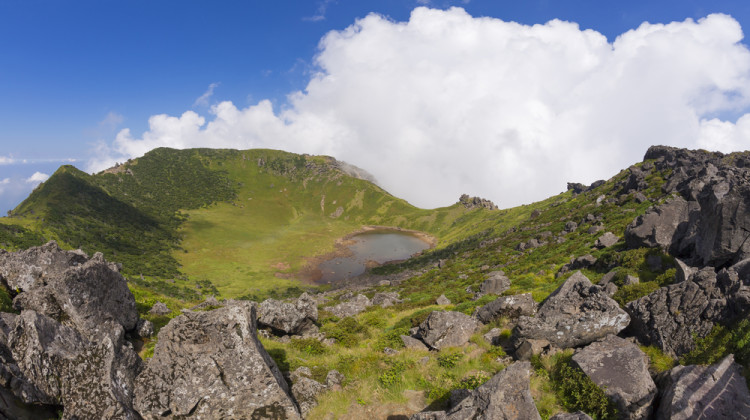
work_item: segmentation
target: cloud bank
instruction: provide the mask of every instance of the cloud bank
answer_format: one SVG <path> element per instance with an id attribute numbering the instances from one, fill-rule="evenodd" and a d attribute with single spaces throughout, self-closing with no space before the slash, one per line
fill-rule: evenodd
<path id="1" fill-rule="evenodd" d="M 267 99 L 242 109 L 229 102 L 215 103 L 205 117 L 191 110 L 179 116 L 155 115 L 149 119 L 149 130 L 137 136 L 125 128 L 90 161 L 88 170 L 95 171 L 159 147 L 187 148 L 192 147 L 267 148 L 334 156 L 372 172 L 386 190 L 423 208 L 455 203 L 462 192 L 491 199 L 503 208 L 533 201 L 564 191 L 566 181 L 589 182 L 614 175 L 616 171 L 640 160 L 649 145 L 658 144 L 726 151 L 750 149 L 750 53 L 744 44 L 741 26 L 730 16 L 716 14 L 702 19 L 664 24 L 645 23 L 610 42 L 598 32 L 580 29 L 577 24 L 555 20 L 542 25 L 528 26 L 492 18 L 474 18 L 458 7 L 441 11 L 422 7 L 414 10 L 408 22 L 395 22 L 373 13 L 341 31 L 332 31 L 321 40 L 315 62 L 317 69 L 304 91 L 291 93 L 284 108 L 276 111 Z"/>

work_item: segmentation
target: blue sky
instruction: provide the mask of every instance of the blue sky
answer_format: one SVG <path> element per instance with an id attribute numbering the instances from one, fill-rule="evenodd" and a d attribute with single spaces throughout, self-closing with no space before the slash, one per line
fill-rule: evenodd
<path id="1" fill-rule="evenodd" d="M 228 100 L 240 111 L 266 100 L 281 120 L 284 109 L 292 109 L 297 116 L 317 106 L 333 113 L 338 105 L 308 97 L 304 105 L 289 102 L 288 95 L 299 90 L 306 94 L 310 83 L 321 71 L 332 75 L 338 59 L 322 40 L 329 31 L 344 31 L 372 12 L 385 17 L 368 29 L 358 29 L 363 35 L 395 23 L 408 22 L 417 6 L 443 10 L 453 6 L 462 7 L 472 23 L 484 16 L 525 25 L 544 24 L 554 18 L 579 24 L 581 30 L 594 29 L 611 43 L 620 35 L 646 22 L 665 23 L 701 19 L 712 13 L 727 13 L 743 28 L 750 28 L 750 3 L 743 1 L 491 1 L 487 0 L 441 1 L 382 0 L 374 1 L 333 0 L 329 1 L 108 1 L 0 0 L 0 207 L 2 213 L 18 204 L 41 178 L 69 159 L 84 170 L 102 147 L 111 148 L 117 134 L 127 127 L 133 144 L 149 129 L 149 117 L 162 114 L 179 117 L 189 110 L 211 122 L 214 106 Z M 500 187 L 474 182 L 468 168 L 451 177 L 465 180 L 450 191 L 450 197 L 477 184 L 477 190 L 465 192 L 497 199 L 509 195 Z M 733 124 L 747 111 L 747 103 L 699 109 L 700 123 L 715 117 Z M 364 167 L 373 162 L 355 157 L 367 152 L 341 144 L 336 148 L 318 145 L 300 145 L 295 151 L 336 152 Z M 424 206 L 447 205 L 456 200 L 442 198 L 432 201 L 403 190 L 393 192 Z M 542 198 L 550 191 L 540 190 L 540 196 L 505 200 L 507 205 Z M 430 145 L 423 132 L 412 137 L 421 148 Z M 445 172 L 445 164 L 418 168 L 422 171 Z M 273 146 L 273 140 L 248 142 L 249 146 Z M 613 167 L 608 175 L 600 170 L 591 176 L 613 175 L 620 167 Z M 569 175 L 587 179 L 588 173 L 571 171 Z M 530 185 L 550 183 L 543 179 L 530 179 Z M 404 131 L 413 131 L 408 122 L 400 121 Z M 377 168 L 365 167 L 380 179 Z M 357 134 L 355 124 L 344 128 Z M 387 179 L 385 188 L 399 183 Z M 125 156 L 119 150 L 106 156 Z M 447 19 L 449 15 L 436 15 L 433 19 Z M 741 136 L 732 145 L 743 145 Z M 296 148 L 279 142 L 280 148 Z M 502 157 L 507 161 L 522 154 Z M 641 146 L 634 156 L 644 155 Z M 499 175 L 489 170 L 485 176 Z M 352 60 L 350 54 L 340 60 Z"/>

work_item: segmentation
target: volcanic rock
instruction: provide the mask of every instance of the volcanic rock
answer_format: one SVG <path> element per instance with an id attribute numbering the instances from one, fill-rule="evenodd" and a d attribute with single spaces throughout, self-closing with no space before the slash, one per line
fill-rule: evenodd
<path id="1" fill-rule="evenodd" d="M 372 306 L 370 299 L 360 293 L 357 296 L 347 301 L 326 309 L 334 315 L 340 318 L 351 317 L 363 312 L 367 307 Z"/>
<path id="2" fill-rule="evenodd" d="M 473 318 L 460 312 L 450 311 L 433 311 L 420 325 L 416 336 L 431 348 L 438 350 L 445 347 L 461 346 L 468 342 L 471 336 L 480 324 Z"/>
<path id="3" fill-rule="evenodd" d="M 316 329 L 314 324 L 318 318 L 318 311 L 316 301 L 305 292 L 293 303 L 282 302 L 272 299 L 267 299 L 260 304 L 258 324 L 264 327 L 269 327 L 283 335 L 285 334 L 300 335 L 312 329 Z"/>
<path id="4" fill-rule="evenodd" d="M 537 304 L 533 299 L 531 293 L 507 296 L 502 296 L 491 302 L 483 306 L 476 309 L 473 315 L 475 317 L 483 323 L 487 324 L 496 319 L 503 317 L 516 318 L 522 315 L 527 316 L 533 316 L 536 312 Z"/>

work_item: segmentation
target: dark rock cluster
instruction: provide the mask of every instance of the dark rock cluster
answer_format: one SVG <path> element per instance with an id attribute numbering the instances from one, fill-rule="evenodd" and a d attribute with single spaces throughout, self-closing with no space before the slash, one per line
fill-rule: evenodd
<path id="1" fill-rule="evenodd" d="M 490 210 L 497 210 L 498 208 L 492 201 L 477 197 L 472 197 L 466 194 L 462 194 L 459 199 L 459 203 L 463 205 L 468 209 L 483 208 Z"/>

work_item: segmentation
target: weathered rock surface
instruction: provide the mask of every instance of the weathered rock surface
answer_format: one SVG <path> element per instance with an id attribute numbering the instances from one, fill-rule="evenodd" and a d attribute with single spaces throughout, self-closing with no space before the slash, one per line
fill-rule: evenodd
<path id="1" fill-rule="evenodd" d="M 402 335 L 400 337 L 405 347 L 410 349 L 425 350 L 429 350 L 427 346 L 420 340 L 416 338 L 408 336 Z"/>
<path id="2" fill-rule="evenodd" d="M 720 362 L 710 366 L 677 366 L 662 376 L 659 381 L 661 391 L 659 408 L 656 415 L 657 419 L 686 420 L 691 419 L 750 419 L 750 396 L 745 379 L 741 375 L 742 367 L 735 363 L 733 356 L 729 355 Z"/>
<path id="3" fill-rule="evenodd" d="M 638 337 L 642 343 L 656 345 L 672 356 L 678 356 L 688 352 L 694 348 L 693 335 L 700 337 L 706 336 L 717 322 L 725 323 L 735 319 L 750 308 L 750 277 L 743 282 L 739 277 L 734 267 L 722 271 L 717 275 L 710 266 L 695 273 L 687 280 L 661 288 L 646 296 L 627 304 L 626 308 L 632 321 L 628 332 Z"/>
<path id="4" fill-rule="evenodd" d="M 317 396 L 326 390 L 327 386 L 318 382 L 303 374 L 299 374 L 295 380 L 291 388 L 292 393 L 299 406 L 301 415 L 306 416 L 309 412 L 311 410 L 318 405 Z"/>
<path id="5" fill-rule="evenodd" d="M 256 310 L 254 304 L 239 302 L 208 312 L 185 312 L 160 330 L 154 355 L 136 381 L 135 399 L 134 406 L 145 419 L 170 418 L 301 418 L 298 410 L 289 394 L 288 386 L 276 365 L 256 338 Z"/>
<path id="6" fill-rule="evenodd" d="M 593 286 L 589 280 L 581 273 L 577 272 L 555 291 L 541 304 L 535 317 L 521 316 L 513 333 L 514 339 L 518 344 L 523 338 L 543 339 L 560 348 L 568 348 L 587 344 L 610 334 L 616 334 L 627 326 L 630 321 L 628 314 L 620 308 L 618 304 L 608 296 L 602 288 Z"/>
<path id="7" fill-rule="evenodd" d="M 533 299 L 531 293 L 507 296 L 502 296 L 491 302 L 483 306 L 476 309 L 473 316 L 483 323 L 487 324 L 498 318 L 503 317 L 516 318 L 520 316 L 534 316 L 537 308 L 537 304 Z"/>
<path id="8" fill-rule="evenodd" d="M 44 283 L 39 283 L 16 296 L 13 302 L 14 308 L 18 310 L 33 310 L 59 321 L 66 319 L 81 329 L 94 329 L 105 320 L 111 320 L 119 324 L 126 330 L 133 330 L 138 320 L 134 297 L 127 287 L 126 282 L 112 264 L 106 262 L 98 252 L 93 258 L 80 265 L 71 267 L 57 275 L 45 278 Z"/>
<path id="9" fill-rule="evenodd" d="M 617 243 L 619 239 L 617 236 L 610 232 L 606 232 L 596 240 L 594 246 L 597 248 L 607 248 Z"/>
<path id="10" fill-rule="evenodd" d="M 530 362 L 516 362 L 492 377 L 489 381 L 472 391 L 455 406 L 448 410 L 443 416 L 443 412 L 425 413 L 420 414 L 433 414 L 433 417 L 412 417 L 412 419 L 429 419 L 468 420 L 472 419 L 485 420 L 527 419 L 532 420 L 541 419 L 536 407 L 530 391 Z"/>
<path id="11" fill-rule="evenodd" d="M 750 243 L 747 239 L 750 224 L 750 168 L 747 163 L 748 159 L 747 152 L 725 155 L 720 153 L 679 149 L 662 146 L 650 147 L 643 159 L 654 159 L 654 170 L 669 173 L 662 191 L 666 193 L 679 193 L 680 197 L 656 207 L 634 221 L 626 231 L 626 243 L 630 246 L 658 246 L 683 259 L 691 265 L 700 266 L 726 267 L 750 257 Z M 642 189 L 645 185 L 639 185 L 636 189 Z"/>
<path id="12" fill-rule="evenodd" d="M 168 315 L 172 312 L 171 311 L 164 302 L 157 301 L 152 307 L 149 311 L 150 314 L 159 316 Z"/>
<path id="13" fill-rule="evenodd" d="M 596 258 L 589 254 L 575 258 L 572 258 L 568 264 L 563 265 L 560 269 L 557 274 L 558 277 L 566 273 L 574 270 L 578 270 L 588 268 L 592 266 L 597 262 L 597 258 Z"/>
<path id="14" fill-rule="evenodd" d="M 459 199 L 459 203 L 463 204 L 467 209 L 484 208 L 490 210 L 497 210 L 498 208 L 492 201 L 477 197 L 472 197 L 466 194 L 462 194 Z"/>
<path id="15" fill-rule="evenodd" d="M 616 336 L 610 335 L 600 341 L 595 342 L 575 353 L 572 360 L 594 383 L 604 390 L 605 394 L 615 402 L 620 413 L 620 417 L 633 420 L 649 418 L 657 391 L 656 386 L 649 373 L 649 359 L 640 349 L 637 345 Z"/>
<path id="16" fill-rule="evenodd" d="M 399 294 L 396 292 L 380 292 L 375 294 L 371 300 L 371 304 L 380 306 L 384 308 L 391 306 L 397 303 L 401 303 L 403 301 L 399 299 Z"/>
<path id="17" fill-rule="evenodd" d="M 451 304 L 451 301 L 443 294 L 436 299 L 436 304 L 439 305 L 447 305 Z"/>
<path id="18" fill-rule="evenodd" d="M 70 251 L 62 251 L 54 240 L 44 245 L 13 253 L 0 250 L 0 279 L 7 284 L 10 289 L 22 291 L 30 290 L 49 278 L 55 277 L 70 268 L 84 263 L 90 259 L 82 250 Z"/>
<path id="19" fill-rule="evenodd" d="M 459 346 L 464 345 L 479 326 L 479 323 L 473 318 L 460 312 L 448 311 L 433 311 L 420 325 L 417 332 L 417 337 L 421 339 L 430 348 L 438 350 L 445 347 Z"/>
<path id="20" fill-rule="evenodd" d="M 551 417 L 550 416 L 550 420 L 592 420 L 590 416 L 583 412 L 579 411 L 574 413 L 559 413 Z"/>
<path id="21" fill-rule="evenodd" d="M 305 292 L 293 303 L 282 302 L 272 299 L 267 299 L 260 304 L 258 324 L 264 327 L 268 327 L 282 334 L 286 334 L 299 335 L 315 328 L 315 323 L 318 318 L 318 313 L 316 301 Z"/>
<path id="22" fill-rule="evenodd" d="M 509 278 L 505 276 L 502 271 L 494 271 L 487 274 L 486 278 L 480 286 L 480 293 L 485 294 L 495 294 L 500 295 L 505 291 L 510 288 L 511 283 Z"/>
<path id="23" fill-rule="evenodd" d="M 351 299 L 329 308 L 327 310 L 337 317 L 342 318 L 354 316 L 364 311 L 367 307 L 372 306 L 370 299 L 361 294 L 359 294 Z"/>
<path id="24" fill-rule="evenodd" d="M 131 406 L 134 379 L 141 367 L 141 359 L 125 344 L 122 326 L 110 320 L 104 322 L 85 336 L 73 327 L 62 325 L 55 320 L 31 310 L 25 310 L 16 320 L 15 325 L 8 338 L 8 345 L 23 377 L 41 394 L 20 396 L 27 401 L 64 406 L 63 418 L 101 418 L 138 419 Z"/>

